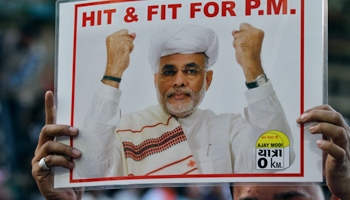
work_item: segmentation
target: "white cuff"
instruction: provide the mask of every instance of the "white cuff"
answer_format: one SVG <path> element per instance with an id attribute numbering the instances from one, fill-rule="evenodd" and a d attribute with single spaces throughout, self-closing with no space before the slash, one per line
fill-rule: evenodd
<path id="1" fill-rule="evenodd" d="M 268 79 L 267 83 L 264 84 L 256 88 L 250 89 L 249 90 L 245 92 L 246 100 L 247 98 L 248 105 L 250 105 L 267 98 L 273 94 L 274 92 L 274 90 L 270 79 Z"/>
<path id="2" fill-rule="evenodd" d="M 119 103 L 122 92 L 120 89 L 107 85 L 101 82 L 100 82 L 97 87 L 96 90 L 96 94 L 102 99 L 103 99 L 117 103 Z"/>

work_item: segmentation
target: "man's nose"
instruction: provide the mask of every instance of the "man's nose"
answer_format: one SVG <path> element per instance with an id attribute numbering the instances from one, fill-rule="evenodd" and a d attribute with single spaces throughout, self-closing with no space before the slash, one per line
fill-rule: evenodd
<path id="1" fill-rule="evenodd" d="M 174 78 L 173 83 L 174 81 L 174 86 L 179 86 L 177 87 L 183 86 L 181 87 L 186 86 L 187 86 L 187 80 L 185 75 L 183 71 L 179 70 L 175 75 Z"/>

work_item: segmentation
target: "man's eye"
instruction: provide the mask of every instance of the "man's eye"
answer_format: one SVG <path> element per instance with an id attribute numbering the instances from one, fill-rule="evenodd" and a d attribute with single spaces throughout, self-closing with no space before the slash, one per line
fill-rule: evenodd
<path id="1" fill-rule="evenodd" d="M 172 76 L 176 74 L 178 72 L 174 70 L 165 70 L 167 71 L 163 71 L 162 74 L 166 76 Z"/>
<path id="2" fill-rule="evenodd" d="M 198 70 L 196 69 L 186 69 L 183 71 L 187 74 L 194 74 L 192 75 L 197 74 Z"/>

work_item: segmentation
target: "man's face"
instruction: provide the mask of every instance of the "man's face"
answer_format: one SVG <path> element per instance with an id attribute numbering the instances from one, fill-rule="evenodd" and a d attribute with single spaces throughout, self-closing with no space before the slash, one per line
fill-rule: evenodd
<path id="1" fill-rule="evenodd" d="M 234 200 L 325 200 L 323 195 L 320 187 L 315 185 L 309 186 L 234 186 Z"/>
<path id="2" fill-rule="evenodd" d="M 162 57 L 160 60 L 159 72 L 155 74 L 155 84 L 157 88 L 158 100 L 165 111 L 170 114 L 180 118 L 187 117 L 193 113 L 204 97 L 205 91 L 209 88 L 212 78 L 213 71 L 206 71 L 206 56 L 202 53 L 195 54 L 175 54 Z"/>

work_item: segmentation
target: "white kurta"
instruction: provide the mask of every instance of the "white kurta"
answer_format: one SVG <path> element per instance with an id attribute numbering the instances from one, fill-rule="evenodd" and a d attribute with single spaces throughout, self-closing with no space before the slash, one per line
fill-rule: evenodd
<path id="1" fill-rule="evenodd" d="M 266 84 L 253 89 L 248 90 L 245 94 L 247 100 L 248 106 L 244 111 L 245 119 L 239 114 L 224 114 L 218 115 L 210 110 L 204 110 L 198 109 L 190 116 L 186 118 L 180 118 L 178 121 L 182 128 L 185 134 L 194 159 L 198 167 L 199 173 L 210 174 L 251 173 L 261 173 L 261 170 L 255 170 L 255 145 L 260 135 L 267 131 L 276 130 L 284 133 L 289 139 L 293 148 L 293 140 L 290 128 L 286 119 L 284 112 L 269 80 Z M 119 102 L 121 95 L 121 90 L 101 84 L 93 99 L 92 105 L 88 111 L 83 130 L 80 130 L 79 141 L 75 147 L 79 149 L 83 152 L 82 158 L 76 162 L 77 167 L 75 168 L 77 175 L 86 178 L 107 177 L 124 176 L 128 175 L 125 162 L 122 143 L 120 138 L 115 131 L 119 125 L 121 118 L 119 107 Z M 291 163 L 294 159 L 294 153 L 292 149 L 291 152 Z"/>

